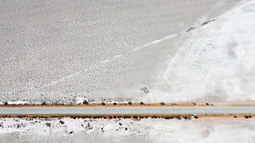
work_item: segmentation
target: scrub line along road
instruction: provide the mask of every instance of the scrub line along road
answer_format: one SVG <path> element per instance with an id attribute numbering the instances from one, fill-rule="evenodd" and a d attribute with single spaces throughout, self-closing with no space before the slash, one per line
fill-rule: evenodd
<path id="1" fill-rule="evenodd" d="M 71 113 L 80 114 L 92 113 L 101 114 L 124 113 L 131 113 L 129 114 L 136 113 L 209 113 L 207 114 L 214 113 L 255 113 L 255 107 L 248 107 L 242 106 L 244 107 L 17 107 L 1 107 L 0 110 L 0 114 L 56 114 L 73 114 Z"/>

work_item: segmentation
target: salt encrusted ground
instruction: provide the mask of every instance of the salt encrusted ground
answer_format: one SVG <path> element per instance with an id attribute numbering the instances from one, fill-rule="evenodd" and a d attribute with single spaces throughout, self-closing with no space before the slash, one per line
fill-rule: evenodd
<path id="1" fill-rule="evenodd" d="M 137 0 L 115 1 L 111 0 L 87 1 L 80 0 L 76 1 L 49 0 L 45 1 L 30 1 L 22 0 L 17 2 L 1 0 L 0 9 L 0 68 L 0 101 L 22 101 L 32 103 L 47 101 L 47 103 L 60 102 L 68 103 L 80 101 L 84 98 L 100 102 L 105 99 L 108 103 L 112 100 L 119 101 L 131 101 L 157 102 L 163 100 L 168 103 L 177 100 L 198 100 L 210 97 L 204 93 L 210 92 L 213 98 L 223 95 L 214 93 L 223 88 L 223 92 L 227 92 L 220 82 L 215 81 L 215 89 L 210 87 L 211 83 L 205 81 L 201 83 L 201 78 L 209 81 L 213 78 L 222 76 L 205 74 L 212 70 L 216 59 L 220 60 L 219 68 L 223 69 L 222 65 L 239 63 L 240 60 L 232 56 L 223 63 L 224 55 L 226 44 L 233 44 L 239 47 L 244 46 L 233 38 L 228 43 L 222 43 L 225 47 L 218 47 L 217 32 L 224 32 L 225 28 L 233 18 L 240 25 L 232 24 L 231 30 L 237 30 L 245 33 L 255 21 L 246 21 L 242 24 L 243 16 L 252 17 L 254 11 L 250 6 L 237 13 L 224 16 L 205 26 L 186 33 L 182 33 L 193 26 L 199 25 L 205 21 L 219 16 L 233 8 L 241 0 L 204 0 L 183 1 L 177 0 L 161 0 L 157 1 L 151 0 L 135 1 Z M 239 91 L 232 91 L 227 95 L 234 93 L 238 95 L 250 91 L 251 83 Z M 221 59 L 217 58 L 216 50 L 211 50 L 215 45 L 217 50 L 222 49 Z M 202 58 L 201 69 L 196 62 L 195 68 L 198 72 L 193 69 L 193 61 L 198 62 Z M 196 53 L 200 54 L 206 46 L 206 52 L 200 57 L 193 57 Z M 145 93 L 140 89 L 144 86 L 148 87 L 149 93 Z M 208 35 L 216 35 L 216 38 L 208 40 Z M 252 77 L 252 70 L 243 73 Z M 232 83 L 234 89 L 239 80 Z M 251 61 L 252 54 L 245 59 Z M 181 89 L 185 78 L 185 89 Z M 186 60 L 192 55 L 192 62 Z M 175 63 L 180 67 L 171 68 Z M 181 55 L 187 55 L 179 61 Z M 244 96 L 253 97 L 252 93 Z M 248 62 L 247 67 L 253 64 Z M 189 51 L 184 49 L 189 46 Z M 251 35 L 244 38 L 252 38 Z M 244 53 L 251 52 L 243 50 Z M 184 72 L 185 68 L 189 72 Z M 224 97 L 220 99 L 229 99 Z"/>
<path id="2" fill-rule="evenodd" d="M 191 36 L 186 40 L 184 42 L 182 46 L 172 59 L 168 61 L 169 64 L 167 70 L 163 71 L 157 84 L 153 89 L 156 89 L 151 92 L 150 96 L 153 101 L 159 101 L 160 99 L 166 101 L 187 101 L 221 103 L 245 103 L 254 101 L 255 97 L 254 90 L 255 85 L 254 81 L 255 75 L 255 64 L 254 60 L 255 54 L 255 46 L 254 42 L 255 32 L 255 1 L 249 1 L 218 17 L 213 21 L 209 23 L 190 31 Z"/>
<path id="3" fill-rule="evenodd" d="M 63 142 L 67 143 L 76 142 L 102 142 L 106 143 L 119 142 L 142 142 L 146 143 L 165 142 L 188 143 L 192 142 L 196 143 L 205 142 L 211 143 L 216 142 L 242 143 L 247 142 L 253 142 L 255 135 L 254 119 L 234 118 L 203 118 L 187 120 L 179 120 L 175 119 L 171 120 L 159 119 L 143 119 L 140 121 L 136 121 L 129 119 L 113 119 L 115 120 L 101 119 L 92 120 L 72 119 L 68 118 L 44 120 L 38 119 L 22 119 L 0 118 L 0 138 L 1 142 L 9 143 L 18 142 L 20 143 L 25 142 Z M 64 124 L 60 124 L 60 120 L 64 122 Z"/>

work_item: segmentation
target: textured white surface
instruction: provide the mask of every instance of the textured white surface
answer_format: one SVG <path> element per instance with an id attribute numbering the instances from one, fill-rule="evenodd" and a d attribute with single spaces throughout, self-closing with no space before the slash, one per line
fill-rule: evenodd
<path id="1" fill-rule="evenodd" d="M 255 132 L 254 119 L 234 118 L 203 118 L 188 120 L 180 120 L 172 119 L 174 120 L 156 119 L 144 119 L 140 121 L 136 121 L 128 119 L 123 119 L 107 120 L 103 119 L 91 120 L 74 119 L 65 118 L 63 119 L 52 119 L 47 121 L 38 119 L 0 119 L 0 139 L 7 143 L 12 142 L 66 142 L 102 142 L 106 143 L 119 142 L 142 142 L 146 143 L 165 142 L 188 143 L 200 143 L 206 142 L 210 143 L 217 142 L 225 142 L 238 143 L 251 142 L 254 140 Z M 51 123 L 50 127 L 46 126 L 46 123 Z M 60 120 L 64 121 L 64 124 L 60 124 Z M 72 135 L 68 133 L 73 132 Z"/>
<path id="2" fill-rule="evenodd" d="M 254 89 L 255 85 L 254 81 L 255 75 L 255 61 L 254 63 L 255 49 L 254 41 L 255 33 L 255 14 L 254 1 L 251 1 L 226 13 L 216 18 L 216 20 L 202 27 L 192 30 L 192 36 L 185 41 L 180 49 L 175 56 L 175 57 L 170 60 L 168 68 L 163 73 L 155 88 L 155 93 L 151 92 L 151 97 L 154 97 L 159 94 L 160 99 L 166 101 L 192 101 L 205 103 L 206 102 L 211 102 L 215 103 L 219 102 L 223 103 L 232 102 L 241 102 L 250 101 L 255 99 Z M 159 101 L 158 98 L 152 98 L 156 101 Z"/>
<path id="3" fill-rule="evenodd" d="M 54 1 L 33 1 L 21 0 L 16 2 L 10 1 L 1 1 L 0 26 L 1 26 L 0 41 L 0 95 L 1 101 L 23 101 L 33 103 L 41 103 L 45 101 L 49 103 L 61 102 L 68 103 L 81 101 L 84 98 L 100 102 L 106 99 L 106 102 L 115 101 L 141 101 L 148 102 L 160 100 L 172 101 L 173 93 L 178 92 L 167 89 L 164 96 L 165 90 L 158 88 L 154 88 L 157 82 L 165 71 L 172 58 L 183 44 L 188 44 L 188 38 L 200 45 L 196 39 L 201 36 L 201 32 L 196 35 L 193 31 L 185 34 L 185 30 L 189 29 L 190 27 L 199 25 L 205 21 L 221 15 L 236 5 L 239 0 L 227 1 L 221 0 L 217 1 L 213 0 L 208 0 L 201 2 L 200 0 L 188 1 L 170 0 L 150 1 L 146 0 L 138 1 L 133 0 L 121 1 L 115 1 L 111 0 L 103 1 L 87 1 L 79 0 L 74 2 L 58 0 Z M 146 94 L 141 89 L 146 85 L 151 95 Z M 190 99 L 192 95 L 185 98 L 175 95 L 175 97 L 181 100 L 185 100 Z M 194 75 L 192 80 L 201 80 Z M 167 83 L 162 86 L 168 86 L 172 87 L 171 83 Z M 198 89 L 192 89 L 192 91 L 186 90 L 191 93 Z M 185 66 L 185 65 L 179 62 L 179 66 Z M 178 80 L 173 82 L 178 85 Z M 184 92 L 179 92 L 183 96 Z"/>

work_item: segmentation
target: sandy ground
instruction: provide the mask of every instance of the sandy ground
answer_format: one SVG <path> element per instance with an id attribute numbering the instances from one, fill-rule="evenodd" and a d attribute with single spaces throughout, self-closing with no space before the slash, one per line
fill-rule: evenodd
<path id="1" fill-rule="evenodd" d="M 172 119 L 174 120 L 156 119 L 144 119 L 140 121 L 136 121 L 129 119 L 120 119 L 110 120 L 106 119 L 88 120 L 64 118 L 62 119 L 22 119 L 0 118 L 0 140 L 7 143 L 12 142 L 63 142 L 67 143 L 78 142 L 132 142 L 149 142 L 153 143 L 160 142 L 174 142 L 178 143 L 195 142 L 207 142 L 211 143 L 218 142 L 230 143 L 249 142 L 253 142 L 255 135 L 254 119 L 234 118 L 203 118 L 187 120 L 180 120 Z M 60 124 L 60 120 L 64 122 L 64 124 Z"/>
<path id="2" fill-rule="evenodd" d="M 217 57 L 216 53 L 209 49 L 214 46 L 218 47 L 218 42 L 213 39 L 208 40 L 207 35 L 217 35 L 217 31 L 227 26 L 233 18 L 238 24 L 232 24 L 232 30 L 238 29 L 242 32 L 246 32 L 248 27 L 254 24 L 252 20 L 246 24 L 242 24 L 243 17 L 252 16 L 252 7 L 243 8 L 237 12 L 218 19 L 210 25 L 185 33 L 190 27 L 199 25 L 205 21 L 220 16 L 235 7 L 241 0 L 203 0 L 184 1 L 176 0 L 161 0 L 157 1 L 151 0 L 134 1 L 136 0 L 116 1 L 111 0 L 103 1 L 65 1 L 59 0 L 33 1 L 21 0 L 17 2 L 1 0 L 0 11 L 0 52 L 0 101 L 38 103 L 45 101 L 50 102 L 70 103 L 81 101 L 85 98 L 94 101 L 131 101 L 157 102 L 162 100 L 166 102 L 198 99 L 199 102 L 202 97 L 208 99 L 205 91 L 210 92 L 212 97 L 222 95 L 215 93 L 220 85 L 215 81 L 216 88 L 208 91 L 207 82 L 199 86 L 201 82 L 194 82 L 208 75 L 205 79 L 209 81 L 216 76 L 209 76 L 208 72 L 214 70 L 210 68 L 201 68 L 201 72 L 197 72 L 192 68 L 193 62 L 197 60 L 196 53 L 202 53 L 204 45 L 208 49 L 200 59 L 214 61 Z M 233 91 L 229 93 L 239 94 L 250 91 L 249 86 L 241 92 Z M 200 65 L 214 66 L 208 61 Z M 150 93 L 144 93 L 143 87 L 147 87 Z M 176 64 L 184 68 L 175 67 L 173 71 L 171 66 Z M 181 90 L 183 83 L 188 84 L 185 89 Z M 180 62 L 181 55 L 187 55 Z M 193 57 L 192 61 L 187 61 L 191 55 Z M 249 70 L 243 74 L 251 75 Z M 184 50 L 188 45 L 191 50 Z M 174 76 L 179 80 L 172 80 Z M 188 69 L 189 73 L 182 71 Z M 193 86 L 190 82 L 197 83 Z M 222 57 L 226 56 L 223 51 Z M 189 80 L 185 82 L 182 79 Z M 249 82 L 250 87 L 253 84 Z M 239 41 L 231 41 L 234 43 Z"/>

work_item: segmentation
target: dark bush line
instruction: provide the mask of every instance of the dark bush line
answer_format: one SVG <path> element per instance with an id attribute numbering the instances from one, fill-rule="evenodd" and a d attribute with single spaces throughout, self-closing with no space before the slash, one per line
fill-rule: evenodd
<path id="1" fill-rule="evenodd" d="M 72 103 L 67 104 L 61 103 L 48 103 L 45 101 L 40 104 L 30 104 L 26 103 L 22 104 L 8 104 L 8 102 L 4 102 L 3 105 L 8 106 L 8 105 L 15 106 L 22 106 L 26 105 L 24 106 L 28 105 L 33 106 L 37 106 L 42 105 L 40 106 L 51 105 L 67 105 L 65 106 L 70 105 L 68 106 L 77 105 Z M 127 103 L 118 103 L 121 105 L 130 105 L 134 104 L 130 101 Z M 82 104 L 87 105 L 89 105 L 89 102 L 86 100 L 82 101 L 84 102 L 78 104 L 78 105 Z M 102 103 L 98 103 L 98 105 L 103 105 L 103 106 L 107 104 L 103 102 Z M 146 104 L 142 102 L 138 103 L 141 105 L 145 105 Z M 165 103 L 164 102 L 160 102 L 160 105 L 165 105 Z M 177 103 L 171 103 L 171 105 L 177 105 Z M 113 105 L 117 105 L 116 101 L 115 103 L 114 101 Z M 209 105 L 209 103 L 206 103 L 206 105 Z M 195 105 L 196 105 L 196 103 L 192 103 Z"/>

